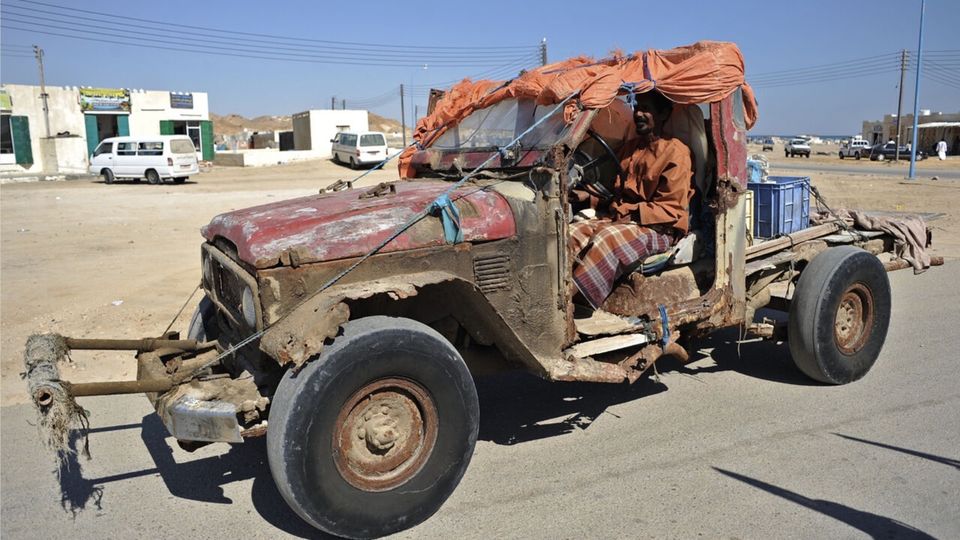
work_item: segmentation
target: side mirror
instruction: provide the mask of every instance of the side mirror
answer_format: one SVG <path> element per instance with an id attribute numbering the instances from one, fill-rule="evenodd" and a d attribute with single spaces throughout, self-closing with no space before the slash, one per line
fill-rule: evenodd
<path id="1" fill-rule="evenodd" d="M 335 139 L 330 139 L 330 141 L 328 142 L 335 143 L 337 142 L 337 139 L 333 138 Z"/>

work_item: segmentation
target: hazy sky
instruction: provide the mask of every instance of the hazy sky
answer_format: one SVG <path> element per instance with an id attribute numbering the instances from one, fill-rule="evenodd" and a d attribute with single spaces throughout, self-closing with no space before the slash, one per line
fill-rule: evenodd
<path id="1" fill-rule="evenodd" d="M 602 56 L 616 47 L 628 52 L 648 48 L 668 48 L 707 39 L 737 42 L 746 58 L 748 82 L 759 75 L 882 55 L 917 47 L 920 0 L 825 1 L 782 2 L 778 1 L 704 2 L 673 0 L 665 2 L 526 2 L 490 0 L 486 2 L 198 2 L 191 0 L 121 3 L 96 0 L 42 0 L 50 4 L 168 23 L 169 32 L 177 32 L 177 24 L 294 38 L 421 47 L 425 53 L 449 59 L 455 65 L 463 52 L 452 47 L 528 46 L 526 51 L 485 49 L 478 65 L 391 66 L 400 60 L 416 65 L 418 58 L 386 51 L 375 66 L 339 65 L 219 56 L 80 40 L 37 33 L 43 31 L 110 40 L 116 35 L 97 21 L 125 22 L 73 11 L 84 19 L 53 14 L 64 10 L 20 0 L 3 0 L 0 78 L 5 83 L 38 84 L 36 62 L 16 52 L 33 43 L 44 47 L 47 84 L 98 86 L 209 92 L 211 112 L 249 116 L 290 114 L 309 108 L 329 108 L 331 96 L 375 104 L 372 111 L 399 119 L 400 103 L 390 95 L 402 83 L 419 87 L 523 63 L 535 64 L 534 55 L 541 38 L 547 38 L 550 61 L 580 54 Z M 753 133 L 859 134 L 863 119 L 875 119 L 896 111 L 898 75 L 895 63 L 873 59 L 854 69 L 857 77 L 839 80 L 828 77 L 814 84 L 785 83 L 781 86 L 756 85 L 761 117 Z M 960 0 L 927 0 L 923 50 L 960 50 Z M 921 108 L 952 112 L 960 111 L 960 86 L 921 79 Z M 210 51 L 230 51 L 218 33 L 183 29 L 192 47 Z M 164 46 L 164 34 L 130 26 L 122 37 L 153 46 Z M 960 80 L 960 60 L 944 60 L 948 79 Z M 905 86 L 904 112 L 913 107 L 913 74 Z M 313 41 L 290 48 L 326 46 Z M 256 49 L 258 36 L 241 48 Z M 132 24 L 158 26 L 149 22 L 127 21 Z M 22 21 L 46 24 L 42 29 Z M 425 105 L 422 89 L 417 104 Z M 78 28 L 70 31 L 50 26 Z"/>

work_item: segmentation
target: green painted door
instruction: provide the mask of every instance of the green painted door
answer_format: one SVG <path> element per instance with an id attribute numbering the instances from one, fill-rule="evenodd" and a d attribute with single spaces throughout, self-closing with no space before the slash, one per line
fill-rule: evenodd
<path id="1" fill-rule="evenodd" d="M 202 159 L 205 161 L 212 161 L 214 158 L 214 153 L 213 134 L 212 121 L 206 120 L 200 121 L 201 137 L 201 147 Z"/>
<path id="2" fill-rule="evenodd" d="M 160 120 L 160 135 L 173 135 L 174 131 L 173 120 Z"/>
<path id="3" fill-rule="evenodd" d="M 17 164 L 26 165 L 32 165 L 34 161 L 33 159 L 28 117 L 24 116 L 10 116 L 11 135 L 14 147 L 15 160 Z"/>
<path id="4" fill-rule="evenodd" d="M 117 115 L 118 136 L 129 136 L 129 117 L 126 115 Z"/>
<path id="5" fill-rule="evenodd" d="M 97 117 L 92 114 L 85 114 L 85 124 L 86 138 L 88 150 L 88 156 L 92 155 L 99 143 L 99 138 L 97 121 Z"/>

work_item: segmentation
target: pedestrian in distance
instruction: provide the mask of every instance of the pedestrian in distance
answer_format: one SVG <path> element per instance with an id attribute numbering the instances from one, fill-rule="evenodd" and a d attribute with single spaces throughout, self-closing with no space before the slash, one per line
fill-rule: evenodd
<path id="1" fill-rule="evenodd" d="M 939 160 L 946 160 L 947 144 L 945 140 L 941 139 L 936 146 L 936 150 Z"/>

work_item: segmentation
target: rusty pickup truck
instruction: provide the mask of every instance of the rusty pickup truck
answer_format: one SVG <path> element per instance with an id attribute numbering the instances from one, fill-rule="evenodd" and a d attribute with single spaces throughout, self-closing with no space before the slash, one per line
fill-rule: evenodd
<path id="1" fill-rule="evenodd" d="M 891 314 L 891 292 L 886 272 L 907 267 L 889 233 L 859 229 L 837 218 L 783 236 L 750 242 L 745 218 L 747 105 L 750 99 L 741 79 L 707 101 L 684 100 L 663 74 L 655 87 L 676 103 L 673 114 L 685 126 L 675 132 L 692 150 L 695 228 L 667 257 L 642 262 L 625 275 L 599 310 L 577 304 L 567 240 L 572 219 L 571 189 L 608 189 L 617 174 L 617 153 L 629 128 L 631 94 L 653 90 L 654 71 L 636 84 L 614 84 L 608 101 L 587 92 L 604 74 L 585 64 L 538 67 L 540 78 L 591 68 L 591 77 L 570 77 L 569 95 L 502 90 L 531 81 L 527 73 L 482 93 L 468 106 L 444 108 L 444 99 L 467 99 L 464 92 L 449 92 L 420 126 L 417 143 L 401 157 L 402 179 L 367 189 L 327 189 L 318 194 L 218 215 L 204 229 L 200 253 L 203 297 L 182 340 L 175 332 L 152 340 L 63 340 L 61 348 L 124 348 L 137 350 L 138 380 L 64 385 L 67 397 L 109 393 L 145 393 L 173 437 L 186 449 L 213 442 L 242 443 L 246 438 L 266 436 L 269 465 L 282 497 L 305 521 L 326 532 L 349 537 L 375 537 L 409 528 L 433 515 L 453 491 L 468 467 L 478 434 L 479 409 L 473 374 L 492 369 L 522 369 L 555 382 L 584 381 L 614 385 L 634 383 L 667 355 L 686 361 L 687 340 L 736 325 L 755 336 L 786 341 L 798 369 L 819 382 L 841 385 L 864 377 L 881 353 Z M 30 387 L 42 416 L 59 397 L 42 380 Z M 650 62 L 645 53 L 599 63 L 602 68 L 621 69 L 630 62 Z M 761 307 L 789 313 L 785 323 L 754 319 Z"/>

